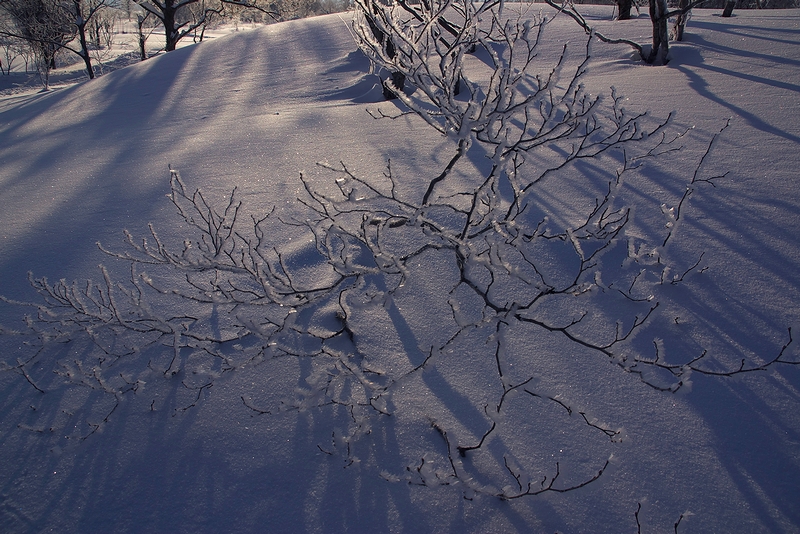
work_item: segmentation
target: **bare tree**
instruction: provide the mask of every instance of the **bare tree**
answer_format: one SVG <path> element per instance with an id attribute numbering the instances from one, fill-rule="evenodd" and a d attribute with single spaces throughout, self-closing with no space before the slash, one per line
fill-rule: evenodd
<path id="1" fill-rule="evenodd" d="M 161 22 L 165 31 L 165 50 L 169 52 L 175 50 L 177 43 L 183 38 L 205 23 L 207 17 L 221 13 L 223 8 L 221 2 L 211 0 L 207 3 L 203 0 L 142 0 L 137 3 L 148 13 L 151 14 Z M 189 17 L 181 18 L 178 13 L 183 9 L 200 2 L 202 7 L 200 16 L 191 21 Z"/>
<path id="2" fill-rule="evenodd" d="M 656 65 L 665 65 L 668 61 L 670 34 L 668 30 L 668 20 L 673 17 L 677 17 L 673 33 L 677 40 L 682 39 L 685 26 L 689 14 L 693 8 L 705 3 L 708 0 L 697 0 L 693 1 L 681 0 L 678 9 L 668 10 L 667 0 L 649 0 L 649 10 L 652 27 L 652 44 L 648 52 L 641 44 L 630 40 L 611 38 L 593 29 L 579 12 L 569 2 L 564 2 L 560 5 L 553 0 L 544 0 L 552 7 L 568 15 L 580 25 L 588 35 L 593 35 L 603 42 L 611 44 L 623 44 L 633 47 L 646 63 Z"/>
<path id="3" fill-rule="evenodd" d="M 156 26 L 149 25 L 147 24 L 151 14 L 150 12 L 146 12 L 143 14 L 137 14 L 137 38 L 141 62 L 147 60 L 146 43 L 147 40 L 154 30 Z"/>
<path id="4" fill-rule="evenodd" d="M 0 74 L 6 75 L 10 74 L 16 60 L 22 56 L 26 56 L 26 44 L 24 40 L 11 36 L 2 29 L 0 29 Z M 0 10 L 0 28 L 4 28 L 8 30 L 8 25 L 12 24 L 8 18 L 7 14 Z"/>
<path id="5" fill-rule="evenodd" d="M 226 5 L 240 6 L 260 11 L 272 15 L 277 19 L 277 14 L 259 0 L 137 0 L 138 4 L 147 12 L 156 17 L 162 24 L 165 30 L 165 50 L 169 52 L 174 50 L 179 41 L 199 28 L 203 27 L 213 16 L 222 14 Z M 189 16 L 188 10 L 190 7 L 200 8 L 194 10 L 194 17 Z"/>
<path id="6" fill-rule="evenodd" d="M 97 22 L 99 25 L 98 15 L 102 10 L 109 6 L 113 0 L 72 0 L 72 9 L 66 13 L 72 16 L 76 27 L 80 45 L 80 49 L 75 49 L 65 46 L 65 47 L 80 56 L 83 60 L 90 79 L 95 77 L 88 45 L 87 35 L 93 23 Z M 98 31 L 98 42 L 99 40 L 99 29 Z"/>
<path id="7" fill-rule="evenodd" d="M 218 12 L 214 11 L 207 11 L 206 2 L 202 1 L 185 7 L 182 13 L 183 17 L 189 21 L 188 26 L 194 29 L 191 30 L 192 41 L 196 43 L 204 40 L 206 30 L 214 24 L 219 19 L 224 15 L 224 5 L 222 10 Z"/>
<path id="8" fill-rule="evenodd" d="M 90 43 L 98 49 L 103 48 L 111 49 L 113 46 L 113 38 L 118 19 L 122 12 L 120 5 L 119 0 L 91 0 L 85 7 L 90 10 L 98 7 L 100 3 L 106 3 L 107 9 L 98 9 L 90 19 L 87 26 L 87 37 Z"/>
<path id="9" fill-rule="evenodd" d="M 0 29 L 0 33 L 23 39 L 30 44 L 40 59 L 45 77 L 45 86 L 48 86 L 49 70 L 54 67 L 55 52 L 64 49 L 78 55 L 83 61 L 90 79 L 95 78 L 87 37 L 88 32 L 100 13 L 112 4 L 115 0 L 7 0 L 0 4 L 0 8 L 6 11 L 14 22 L 14 29 Z M 78 47 L 71 44 L 77 37 Z"/>
<path id="10" fill-rule="evenodd" d="M 272 4 L 276 13 L 277 13 L 279 21 L 295 20 L 296 19 L 308 17 L 312 12 L 314 5 L 314 0 L 277 0 Z"/>
<path id="11" fill-rule="evenodd" d="M 346 11 L 349 6 L 349 1 L 345 0 L 315 0 L 313 4 L 313 11 L 318 14 L 329 14 Z"/>
<path id="12" fill-rule="evenodd" d="M 0 8 L 7 13 L 14 26 L 0 29 L 4 35 L 24 40 L 31 48 L 36 59 L 37 68 L 42 76 L 42 82 L 45 88 L 49 87 L 49 74 L 51 69 L 55 67 L 55 55 L 57 51 L 64 47 L 76 37 L 76 28 L 72 21 L 64 17 L 64 1 L 58 0 L 6 0 L 0 4 Z"/>

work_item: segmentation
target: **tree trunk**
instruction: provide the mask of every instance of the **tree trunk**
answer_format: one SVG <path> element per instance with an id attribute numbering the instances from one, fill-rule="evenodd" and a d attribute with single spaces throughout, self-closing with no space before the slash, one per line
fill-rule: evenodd
<path id="1" fill-rule="evenodd" d="M 80 55 L 84 61 L 89 78 L 94 80 L 95 76 L 88 48 L 86 34 L 86 22 L 83 18 L 81 0 L 73 0 L 76 18 L 76 24 L 78 31 L 81 50 Z"/>
<path id="2" fill-rule="evenodd" d="M 731 17 L 732 15 L 733 10 L 736 4 L 736 0 L 728 0 L 724 8 L 722 15 L 722 17 Z M 759 5 L 760 8 L 760 2 L 758 5 Z"/>
<path id="3" fill-rule="evenodd" d="M 178 33 L 175 28 L 175 9 L 164 9 L 162 22 L 165 29 L 165 51 L 167 52 L 175 50 L 178 40 Z"/>
<path id="4" fill-rule="evenodd" d="M 80 34 L 80 40 L 82 49 L 81 56 L 84 61 L 87 72 L 90 79 L 94 79 L 95 77 L 92 64 L 90 55 L 88 49 L 86 45 L 86 39 L 84 31 L 82 27 L 79 32 Z"/>
<path id="5" fill-rule="evenodd" d="M 687 21 L 689 16 L 689 12 L 688 12 L 677 15 L 673 28 L 673 36 L 675 41 L 682 41 L 684 33 L 685 27 Z M 689 0 L 679 0 L 678 8 L 685 9 L 689 4 Z"/>
<path id="6" fill-rule="evenodd" d="M 618 15 L 617 20 L 628 20 L 631 18 L 632 0 L 616 0 L 616 3 L 618 11 Z"/>
<path id="7" fill-rule="evenodd" d="M 148 11 L 144 16 L 140 15 L 137 16 L 137 23 L 138 39 L 141 61 L 145 61 L 147 57 L 145 46 L 146 44 L 146 39 L 143 28 L 145 21 L 149 15 Z"/>
<path id="8" fill-rule="evenodd" d="M 40 77 L 43 86 L 45 90 L 50 90 L 49 81 L 51 68 L 53 68 L 54 60 L 48 56 L 46 50 L 42 50 L 39 52 L 34 52 L 34 54 L 41 54 L 41 56 L 36 59 L 36 67 Z M 41 47 L 44 49 L 47 47 Z"/>
<path id="9" fill-rule="evenodd" d="M 646 63 L 657 65 L 665 65 L 668 61 L 669 42 L 668 21 L 666 16 L 667 10 L 666 0 L 649 0 L 649 8 L 651 20 L 653 28 L 653 42 L 652 47 Z"/>

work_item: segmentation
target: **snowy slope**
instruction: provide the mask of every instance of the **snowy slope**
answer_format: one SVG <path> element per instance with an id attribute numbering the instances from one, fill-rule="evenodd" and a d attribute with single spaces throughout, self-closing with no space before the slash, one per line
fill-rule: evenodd
<path id="1" fill-rule="evenodd" d="M 429 487 L 386 480 L 403 477 L 428 457 L 443 470 L 442 442 L 430 420 L 460 435 L 481 436 L 488 424 L 484 382 L 494 360 L 480 360 L 482 345 L 468 338 L 405 384 L 393 399 L 396 414 L 373 419 L 371 431 L 354 444 L 359 462 L 341 451 L 349 415 L 328 408 L 277 412 L 280 402 L 308 385 L 311 364 L 300 358 L 247 367 L 222 375 L 199 393 L 156 375 L 124 399 L 90 436 L 91 427 L 109 413 L 109 399 L 84 386 L 38 392 L 18 371 L 0 373 L 0 529 L 4 532 L 635 532 L 671 532 L 682 514 L 679 532 L 792 532 L 800 529 L 800 369 L 785 365 L 733 379 L 694 376 L 692 392 L 681 396 L 656 391 L 602 357 L 564 345 L 562 339 L 519 328 L 508 341 L 509 351 L 533 355 L 537 390 L 574 408 L 573 415 L 542 398 L 510 407 L 515 434 L 490 443 L 487 462 L 509 450 L 551 478 L 558 461 L 563 483 L 582 481 L 613 457 L 600 479 L 578 490 L 505 501 L 452 486 Z M 168 242 L 181 244 L 186 228 L 168 201 L 170 165 L 188 185 L 221 202 L 235 185 L 247 213 L 294 212 L 301 191 L 300 172 L 322 187 L 337 176 L 315 164 L 344 162 L 355 174 L 380 180 L 388 159 L 404 194 L 420 190 L 450 159 L 454 146 L 413 117 L 375 121 L 364 109 L 396 110 L 396 105 L 381 102 L 378 80 L 351 38 L 347 18 L 334 15 L 280 24 L 187 47 L 67 89 L 8 100 L 0 106 L 0 294 L 12 299 L 35 300 L 25 273 L 52 279 L 99 279 L 98 263 L 124 278 L 127 268 L 102 255 L 95 243 L 120 251 L 123 228 L 143 237 L 150 222 Z M 676 206 L 710 138 L 731 120 L 704 164 L 707 173 L 728 175 L 694 192 L 671 253 L 689 266 L 702 254 L 703 269 L 675 289 L 631 349 L 651 354 L 656 336 L 669 355 L 708 352 L 725 362 L 774 358 L 800 324 L 800 200 L 796 170 L 800 161 L 800 11 L 744 12 L 725 20 L 712 11 L 697 10 L 688 25 L 686 42 L 674 45 L 668 67 L 644 67 L 626 47 L 595 45 L 586 84 L 592 92 L 608 93 L 611 86 L 626 97 L 625 106 L 662 119 L 675 112 L 674 132 L 690 128 L 681 153 L 664 157 L 626 185 L 624 197 L 635 209 L 630 235 L 640 239 L 664 231 L 660 205 Z M 386 369 L 417 365 L 445 327 L 438 319 L 450 311 L 440 292 L 448 270 L 431 260 L 389 306 L 366 306 L 352 317 L 363 333 L 358 346 L 386 351 Z M 540 196 L 554 220 L 571 218 L 576 204 L 589 202 L 602 181 L 590 166 L 547 184 Z M 548 69 L 565 41 L 580 55 L 585 40 L 569 19 L 559 15 L 547 30 L 539 61 Z M 608 7 L 585 7 L 589 20 L 606 34 L 647 41 L 648 19 L 610 23 Z M 77 361 L 83 348 L 66 346 L 37 368 L 40 377 L 51 377 L 59 362 Z M 308 235 L 288 231 L 279 241 L 301 261 L 312 245 Z M 11 366 L 31 350 L 4 335 L 0 358 Z M 21 310 L 3 304 L 0 324 L 18 329 Z M 580 410 L 601 427 L 622 431 L 611 441 L 577 417 Z M 481 162 L 473 159 L 457 169 L 464 180 Z M 785 356 L 798 360 L 794 343 Z"/>

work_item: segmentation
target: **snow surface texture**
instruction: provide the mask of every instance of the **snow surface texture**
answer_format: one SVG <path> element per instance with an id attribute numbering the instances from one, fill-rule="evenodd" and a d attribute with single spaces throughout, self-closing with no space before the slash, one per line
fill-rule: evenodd
<path id="1" fill-rule="evenodd" d="M 453 274 L 436 257 L 420 256 L 420 264 L 390 299 L 374 288 L 372 302 L 347 301 L 355 345 L 387 376 L 406 376 L 368 418 L 357 419 L 335 404 L 313 409 L 320 384 L 330 380 L 330 369 L 302 358 L 280 358 L 224 370 L 183 353 L 184 368 L 167 359 L 133 362 L 116 380 L 130 385 L 123 396 L 103 395 L 103 385 L 72 380 L 93 371 L 77 368 L 93 348 L 69 343 L 47 353 L 36 368 L 1 373 L 0 530 L 7 532 L 298 532 L 506 532 L 510 531 L 643 532 L 680 532 L 791 532 L 800 528 L 800 418 L 797 367 L 780 366 L 730 379 L 692 375 L 692 390 L 685 396 L 656 391 L 603 355 L 531 329 L 501 330 L 504 362 L 522 364 L 533 394 L 509 395 L 503 415 L 489 417 L 498 393 L 485 383 L 496 374 L 496 346 L 466 335 L 417 371 L 449 323 L 469 324 L 477 313 L 450 291 Z M 382 102 L 379 81 L 354 43 L 347 21 L 336 15 L 282 24 L 182 49 L 68 89 L 9 99 L 0 107 L 0 294 L 15 301 L 37 299 L 25 276 L 102 281 L 99 263 L 123 281 L 130 268 L 97 250 L 125 251 L 123 228 L 139 239 L 150 234 L 148 223 L 177 251 L 190 230 L 168 198 L 170 167 L 179 170 L 189 193 L 199 187 L 210 203 L 223 210 L 234 185 L 246 216 L 305 214 L 296 199 L 305 195 L 299 173 L 318 190 L 334 191 L 339 174 L 316 164 L 344 162 L 353 175 L 383 183 L 388 159 L 401 195 L 419 196 L 454 153 L 454 145 L 413 117 L 375 121 L 364 109 L 397 112 L 397 105 Z M 667 68 L 644 67 L 628 48 L 596 45 L 584 83 L 591 92 L 625 94 L 625 108 L 648 112 L 658 121 L 675 111 L 674 132 L 689 130 L 680 153 L 666 155 L 626 182 L 621 195 L 634 212 L 624 238 L 638 244 L 662 236 L 710 139 L 731 119 L 704 163 L 703 176 L 728 175 L 696 189 L 686 204 L 669 252 L 683 271 L 701 259 L 682 284 L 667 287 L 662 304 L 627 349 L 648 358 L 659 352 L 684 363 L 706 350 L 721 370 L 734 368 L 743 357 L 758 364 L 777 356 L 799 323 L 800 201 L 795 177 L 798 161 L 799 11 L 739 12 L 731 20 L 697 9 Z M 587 165 L 548 179 L 537 195 L 553 224 L 566 224 L 603 192 L 604 168 Z M 554 487 L 569 487 L 591 477 L 610 460 L 599 479 L 575 491 L 503 500 L 473 490 L 480 484 L 511 494 L 518 486 L 511 474 L 525 471 L 538 482 L 560 475 Z M 284 226 L 277 243 L 288 264 L 312 278 L 319 273 L 312 234 Z M 539 58 L 545 71 L 555 62 L 565 41 L 580 56 L 585 40 L 572 21 L 560 16 L 547 28 Z M 503 430 L 461 461 L 474 463 L 477 481 L 452 481 L 443 432 L 460 446 L 474 445 L 494 422 Z M 586 7 L 589 20 L 605 33 L 647 42 L 648 19 L 610 23 L 609 7 Z M 2 359 L 10 366 L 33 355 L 12 336 L 2 336 Z M 468 160 L 445 183 L 454 189 L 484 163 Z M 0 325 L 21 329 L 19 308 L 3 305 Z M 318 337 L 341 328 L 333 321 L 317 321 Z M 309 349 L 287 336 L 278 341 L 300 352 Z M 493 466 L 506 460 L 506 489 Z M 595 295 L 609 282 L 596 278 Z M 783 356 L 798 359 L 792 343 Z"/>

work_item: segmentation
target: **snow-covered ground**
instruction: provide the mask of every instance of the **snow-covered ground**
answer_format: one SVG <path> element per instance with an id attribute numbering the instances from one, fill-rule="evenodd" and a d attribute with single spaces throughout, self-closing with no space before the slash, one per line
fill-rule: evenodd
<path id="1" fill-rule="evenodd" d="M 470 489 L 468 481 L 450 484 L 446 444 L 436 426 L 463 446 L 476 443 L 492 423 L 485 410 L 499 401 L 485 383 L 496 363 L 494 347 L 467 335 L 396 387 L 389 416 L 373 413 L 359 440 L 347 438 L 356 418 L 334 406 L 304 410 L 278 410 L 316 385 L 310 358 L 280 358 L 222 373 L 206 368 L 203 382 L 193 379 L 189 367 L 166 379 L 159 362 L 122 369 L 137 388 L 117 397 L 102 394 L 97 384 L 59 385 L 94 348 L 76 344 L 51 345 L 42 355 L 15 336 L 0 336 L 0 359 L 13 368 L 35 355 L 35 365 L 0 374 L 0 530 L 8 532 L 664 532 L 797 532 L 800 526 L 800 367 L 780 364 L 732 378 L 692 375 L 692 390 L 682 395 L 656 391 L 603 355 L 521 325 L 504 340 L 508 361 L 520 362 L 536 396 L 509 396 L 506 416 L 496 418 L 502 430 L 473 455 L 477 484 L 503 486 L 493 465 L 513 457 L 537 478 L 558 476 L 555 489 L 579 484 L 612 460 L 597 480 L 574 491 L 502 500 Z M 273 25 L 187 47 L 61 90 L 10 95 L 0 103 L 0 296 L 36 302 L 26 272 L 52 280 L 102 280 L 99 264 L 124 281 L 127 267 L 100 252 L 96 244 L 125 251 L 123 228 L 138 238 L 149 235 L 148 222 L 170 244 L 192 237 L 169 201 L 169 168 L 178 169 L 185 183 L 222 206 L 234 185 L 246 215 L 302 213 L 300 173 L 322 190 L 340 176 L 316 164 L 344 162 L 353 174 L 383 183 L 388 159 L 401 195 L 418 196 L 453 155 L 454 145 L 413 116 L 376 121 L 366 110 L 397 111 L 398 104 L 382 102 L 378 80 L 351 37 L 348 15 L 333 15 Z M 800 324 L 800 193 L 797 180 L 800 149 L 800 11 L 739 11 L 729 20 L 710 10 L 694 10 L 684 43 L 673 43 L 668 67 L 645 67 L 627 47 L 595 44 L 584 84 L 594 93 L 622 93 L 627 110 L 647 111 L 656 122 L 674 113 L 673 133 L 687 130 L 681 152 L 667 154 L 627 179 L 620 197 L 635 209 L 625 239 L 654 241 L 665 232 L 663 209 L 677 206 L 710 139 L 731 119 L 702 165 L 702 177 L 728 173 L 711 184 L 700 181 L 683 207 L 681 224 L 668 252 L 685 268 L 702 259 L 681 284 L 664 289 L 663 303 L 626 350 L 654 358 L 654 338 L 671 361 L 687 362 L 706 350 L 719 371 L 774 359 Z M 454 319 L 442 283 L 452 283 L 446 267 L 427 255 L 392 301 L 353 310 L 357 347 L 389 372 L 418 365 Z M 553 224 L 570 219 L 602 190 L 607 169 L 587 164 L 548 178 L 537 195 Z M 566 41 L 571 54 L 581 55 L 586 39 L 563 14 L 549 24 L 537 61 L 548 70 Z M 583 6 L 589 21 L 606 34 L 648 42 L 649 19 L 612 23 L 610 7 Z M 285 235 L 270 236 L 292 264 L 315 258 L 310 235 L 288 226 Z M 23 309 L 3 304 L 1 325 L 21 330 Z M 483 162 L 461 161 L 448 186 L 456 188 Z M 783 360 L 799 360 L 797 340 L 784 351 Z"/>

